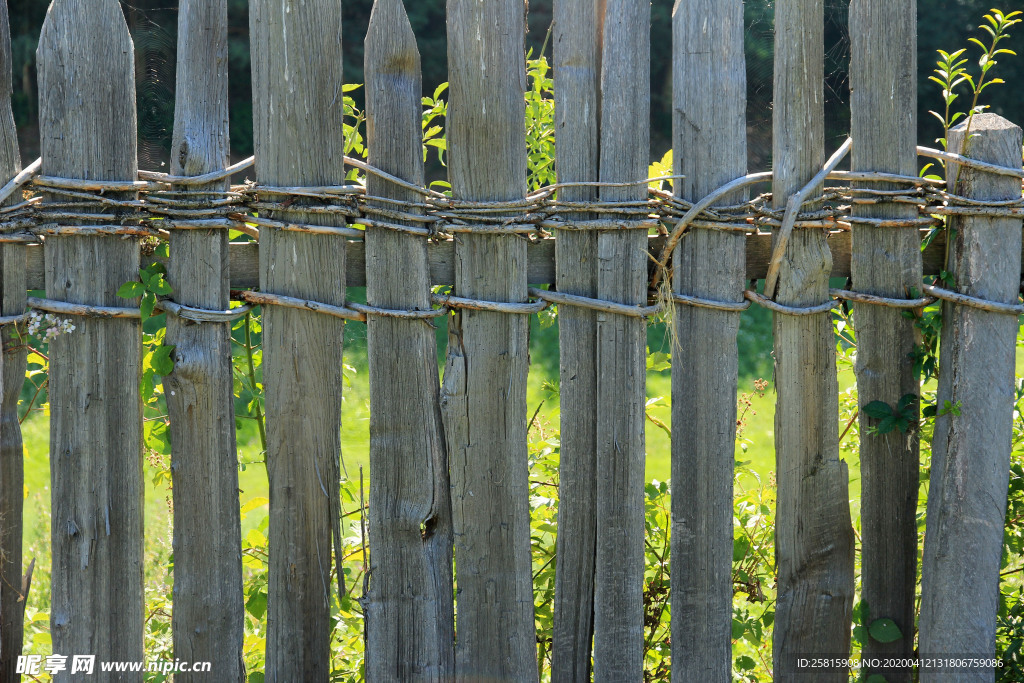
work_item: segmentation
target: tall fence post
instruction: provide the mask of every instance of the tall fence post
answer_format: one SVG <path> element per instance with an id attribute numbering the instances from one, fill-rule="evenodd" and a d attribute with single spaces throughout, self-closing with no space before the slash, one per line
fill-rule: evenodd
<path id="1" fill-rule="evenodd" d="M 644 507 L 646 368 L 646 320 L 602 311 L 597 317 L 597 535 L 596 539 L 594 681 L 639 680 L 643 672 Z M 650 63 L 650 3 L 645 0 L 608 0 L 604 24 L 601 82 L 601 130 L 600 181 L 610 183 L 638 183 L 623 187 L 601 187 L 600 198 L 605 201 L 642 201 L 648 196 L 646 182 L 649 157 Z M 622 304 L 643 306 L 647 299 L 647 232 L 635 229 L 619 229 L 597 235 L 597 297 Z"/>
<path id="2" fill-rule="evenodd" d="M 675 304 L 672 356 L 672 674 L 674 682 L 729 681 L 731 669 L 733 506 L 738 370 L 737 338 L 741 313 Z M 696 202 L 724 184 L 746 174 L 746 82 L 743 5 L 741 0 L 690 0 L 677 3 L 673 15 L 673 125 L 674 173 L 686 177 L 675 182 L 677 196 Z M 743 302 L 746 235 L 732 232 L 698 229 L 686 233 L 675 251 L 673 286 L 676 293 L 725 302 Z M 721 199 L 723 205 L 738 203 L 746 198 L 745 191 Z M 708 93 L 709 84 L 714 84 L 715 94 Z"/>
<path id="3" fill-rule="evenodd" d="M 879 422 L 860 410 L 860 430 L 862 562 L 863 599 L 867 624 L 882 618 L 893 619 L 903 635 L 887 644 L 869 637 L 862 652 L 867 659 L 883 661 L 913 658 L 917 556 L 917 509 L 919 478 L 919 434 L 896 431 L 883 435 L 868 431 Z M 852 169 L 916 176 L 917 95 L 916 0 L 852 0 L 850 7 L 851 63 Z M 916 342 L 913 321 L 905 318 L 901 309 L 856 303 L 854 319 L 857 338 L 856 371 L 860 406 L 879 400 L 895 407 L 904 396 L 919 396 L 919 384 L 911 355 Z M 917 228 L 891 228 L 860 224 L 853 218 L 851 265 L 853 287 L 859 292 L 895 298 L 909 298 L 922 281 L 920 238 Z M 854 216 L 897 219 L 918 217 L 916 207 L 906 204 L 884 203 L 853 206 Z M 886 667 L 870 670 L 892 681 L 910 681 L 913 668 Z M 864 184 L 864 188 L 895 189 L 892 184 Z M 910 410 L 920 411 L 916 401 Z"/>
<path id="4" fill-rule="evenodd" d="M 369 528 L 370 576 L 365 598 L 367 679 L 372 681 L 411 680 L 448 681 L 454 678 L 454 621 L 451 508 L 447 458 L 440 415 L 436 337 L 429 321 L 369 315 L 367 319 L 367 346 L 371 403 Z M 424 183 L 422 148 L 420 53 L 402 0 L 375 0 L 365 41 L 365 84 L 369 162 L 377 168 L 421 187 Z M 384 228 L 366 228 L 367 304 L 386 309 L 431 311 L 431 283 L 425 238 Z M 414 202 L 421 199 L 418 194 L 371 173 L 366 177 L 368 195 Z"/>
<path id="5" fill-rule="evenodd" d="M 138 319 L 100 319 L 81 316 L 74 319 L 75 331 L 51 340 L 49 381 L 53 564 L 50 620 L 53 652 L 63 654 L 95 654 L 98 660 L 142 661 L 143 657 L 143 547 L 142 422 L 140 392 L 141 331 Z M 42 174 L 75 179 L 135 181 L 137 173 L 135 85 L 132 41 L 119 4 L 114 0 L 53 0 L 44 23 L 38 49 Z M 117 236 L 50 236 L 45 245 L 47 297 L 60 301 L 118 307 L 126 302 L 115 294 L 123 283 L 139 278 L 139 244 Z M 124 674 L 119 680 L 142 680 L 142 674 Z M 56 680 L 71 680 L 67 669 Z"/>
<path id="6" fill-rule="evenodd" d="M 946 302 L 943 306 L 937 403 L 939 411 L 934 430 L 922 574 L 919 652 L 922 658 L 963 657 L 994 659 L 999 576 L 1009 476 L 1015 394 L 1014 373 L 1018 316 Z M 952 219 L 947 270 L 953 275 L 958 293 L 996 303 L 1017 304 L 1020 283 L 1022 238 L 1020 217 L 960 217 Z M 995 114 L 980 114 L 948 131 L 949 150 L 960 151 L 969 136 L 964 156 L 1005 167 L 1021 168 L 1022 129 Z M 948 164 L 949 192 L 984 201 L 1020 199 L 1021 179 Z M 993 667 L 941 667 L 921 671 L 921 682 L 993 681 Z"/>
<path id="7" fill-rule="evenodd" d="M 776 402 L 775 424 L 778 489 L 776 528 L 778 592 L 773 645 L 775 678 L 794 676 L 797 657 L 809 655 L 844 656 L 849 651 L 854 584 L 854 539 L 848 499 L 848 469 L 838 452 L 838 389 L 831 312 L 808 315 L 774 314 Z M 823 0 L 781 0 L 776 4 L 773 145 L 773 205 L 778 210 L 822 169 L 824 158 L 823 83 L 824 51 Z M 794 307 L 816 306 L 829 301 L 828 284 L 832 261 L 824 232 L 817 230 L 794 230 L 779 268 L 777 303 Z M 816 681 L 848 681 L 846 668 L 824 672 L 810 672 Z"/>
<path id="8" fill-rule="evenodd" d="M 538 680 L 532 584 L 526 409 L 529 318 L 525 315 L 466 309 L 449 319 L 449 345 L 441 397 L 452 481 L 457 593 L 456 667 L 458 679 Z M 520 0 L 448 0 L 448 58 L 450 86 L 448 117 L 449 174 L 455 199 L 488 202 L 521 200 L 526 193 L 524 6 Z M 456 239 L 455 292 L 460 296 L 502 302 L 524 302 L 527 297 L 526 241 L 516 236 L 463 234 Z"/>
<path id="9" fill-rule="evenodd" d="M 170 426 L 174 511 L 174 595 L 172 627 L 175 657 L 183 661 L 215 661 L 219 681 L 242 681 L 245 677 L 243 655 L 244 619 L 240 527 L 231 348 L 231 322 L 195 324 L 168 311 L 166 341 L 175 347 L 173 372 L 164 379 Z M 179 7 L 175 118 L 170 174 L 195 176 L 225 169 L 229 160 L 226 0 L 182 0 Z M 230 303 L 228 236 L 226 229 L 173 231 L 167 275 L 177 304 L 211 310 L 228 310 Z M 228 179 L 188 190 L 222 191 L 228 188 Z M 195 680 L 196 676 L 187 672 L 175 674 L 182 682 Z"/>
<path id="10" fill-rule="evenodd" d="M 22 650 L 25 597 L 22 593 L 22 551 L 24 484 L 23 444 L 18 412 L 20 393 L 25 381 L 27 351 L 14 325 L 2 327 L 0 366 L 0 391 L 2 395 L 0 402 L 0 680 L 17 680 L 16 667 L 17 658 Z M 0 184 L 14 177 L 21 169 L 16 128 L 11 105 L 12 81 L 11 38 L 7 2 L 0 0 Z M 0 316 L 15 316 L 24 313 L 27 295 L 25 244 L 0 244 Z M 20 193 L 16 193 L 5 203 L 14 204 L 21 201 Z"/>
<path id="11" fill-rule="evenodd" d="M 582 307 L 563 306 L 559 311 L 560 409 L 559 494 L 556 576 L 551 658 L 551 679 L 559 683 L 590 680 L 593 627 L 596 526 L 596 312 Z M 599 178 L 599 131 L 601 51 L 605 0 L 555 0 L 553 7 L 553 43 L 555 98 L 556 169 L 559 183 L 594 182 Z M 571 229 L 556 232 L 556 284 L 559 292 L 594 298 L 597 294 L 597 232 Z M 559 190 L 560 201 L 592 202 L 597 199 L 596 187 L 570 186 Z M 574 219 L 586 220 L 590 214 L 574 214 Z"/>
<path id="12" fill-rule="evenodd" d="M 331 670 L 330 638 L 333 566 L 341 582 L 341 567 L 332 562 L 332 540 L 338 542 L 342 378 L 343 320 L 312 311 L 270 305 L 263 308 L 263 359 L 267 436 L 267 464 L 270 489 L 268 619 L 266 646 L 266 680 L 277 683 L 327 680 Z M 254 0 L 250 4 L 256 176 L 261 185 L 280 187 L 339 185 L 345 181 L 342 85 L 341 5 L 335 0 L 282 3 L 278 0 Z M 339 235 L 312 234 L 265 228 L 260 233 L 260 290 L 342 307 L 346 298 L 345 238 Z M 293 222 L 312 222 L 301 198 L 290 197 L 287 210 L 261 212 Z M 344 225 L 344 217 L 316 214 L 315 223 Z M 280 193 L 261 194 L 262 201 L 286 202 Z"/>

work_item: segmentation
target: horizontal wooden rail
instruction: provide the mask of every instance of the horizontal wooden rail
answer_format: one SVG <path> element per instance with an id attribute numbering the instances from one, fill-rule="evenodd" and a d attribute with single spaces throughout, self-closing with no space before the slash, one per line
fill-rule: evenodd
<path id="1" fill-rule="evenodd" d="M 231 243 L 231 289 L 246 289 L 258 287 L 258 248 L 256 243 Z M 545 239 L 528 245 L 528 282 L 533 285 L 553 284 L 555 280 L 555 239 Z M 767 234 L 747 236 L 746 253 L 746 279 L 762 279 L 766 276 L 771 255 L 771 236 Z M 454 251 L 453 242 L 429 243 L 428 250 L 432 283 L 436 285 L 451 285 L 454 280 Z M 850 277 L 850 234 L 844 231 L 831 233 L 828 241 L 833 257 L 832 277 Z M 347 249 L 347 287 L 362 287 L 366 285 L 364 244 L 357 240 L 350 240 Z M 940 233 L 923 253 L 924 275 L 937 275 L 942 269 L 945 256 L 945 237 Z M 28 249 L 28 290 L 38 290 L 44 287 L 43 251 L 40 245 L 29 245 Z M 667 237 L 651 237 L 648 253 L 659 254 Z"/>

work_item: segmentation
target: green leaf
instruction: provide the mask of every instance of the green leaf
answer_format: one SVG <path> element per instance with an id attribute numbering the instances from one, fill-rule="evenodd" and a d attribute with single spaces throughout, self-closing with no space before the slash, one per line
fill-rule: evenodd
<path id="1" fill-rule="evenodd" d="M 756 666 L 755 660 L 749 656 L 744 655 L 739 657 L 735 661 L 735 665 L 738 671 L 748 671 L 753 670 Z"/>
<path id="2" fill-rule="evenodd" d="M 129 299 L 139 297 L 144 293 L 145 289 L 141 282 L 135 281 L 130 281 L 122 285 L 115 294 L 120 297 Z"/>
<path id="3" fill-rule="evenodd" d="M 886 679 L 883 675 L 879 674 L 872 674 L 865 679 L 865 683 L 888 683 L 888 679 Z"/>
<path id="4" fill-rule="evenodd" d="M 173 345 L 164 345 L 159 347 L 153 352 L 151 364 L 154 371 L 157 375 L 166 376 L 172 372 L 174 367 L 174 362 L 171 355 L 175 348 Z"/>
<path id="5" fill-rule="evenodd" d="M 893 412 L 891 407 L 887 403 L 880 401 L 873 401 L 862 408 L 863 412 L 870 417 L 877 419 L 883 419 L 892 416 Z"/>
<path id="6" fill-rule="evenodd" d="M 888 618 L 881 618 L 872 622 L 869 627 L 869 632 L 872 638 L 881 643 L 891 643 L 903 637 L 902 632 L 893 620 Z"/>
<path id="7" fill-rule="evenodd" d="M 255 592 L 250 596 L 245 605 L 246 611 L 258 621 L 262 619 L 267 610 L 267 595 L 263 592 Z"/>
<path id="8" fill-rule="evenodd" d="M 152 316 L 156 301 L 155 296 L 151 293 L 146 293 L 143 297 L 140 305 L 141 319 L 143 323 Z"/>
<path id="9" fill-rule="evenodd" d="M 162 275 L 151 278 L 148 288 L 156 294 L 164 296 L 171 294 L 173 290 L 167 281 Z"/>
<path id="10" fill-rule="evenodd" d="M 915 394 L 905 394 L 899 399 L 897 410 L 903 414 L 907 409 L 912 407 L 916 404 L 918 399 Z"/>
<path id="11" fill-rule="evenodd" d="M 894 430 L 897 426 L 897 420 L 895 416 L 891 415 L 881 420 L 877 428 L 877 432 L 880 436 L 886 434 Z"/>
<path id="12" fill-rule="evenodd" d="M 732 639 L 740 639 L 743 635 L 746 630 L 746 624 L 743 622 L 734 618 L 732 622 Z"/>

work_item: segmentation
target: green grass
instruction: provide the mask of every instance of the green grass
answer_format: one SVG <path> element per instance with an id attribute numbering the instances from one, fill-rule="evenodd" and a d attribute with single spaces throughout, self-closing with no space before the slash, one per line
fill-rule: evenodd
<path id="1" fill-rule="evenodd" d="M 350 323 L 347 327 L 344 361 L 346 365 L 341 436 L 343 476 L 358 482 L 361 467 L 369 477 L 369 398 L 365 326 Z M 26 506 L 24 541 L 26 549 L 44 549 L 49 543 L 49 423 L 46 411 L 36 411 L 24 422 Z M 532 317 L 530 336 L 531 359 L 527 395 L 527 418 L 536 415 L 537 422 L 548 428 L 559 426 L 560 417 L 557 392 L 559 362 L 557 324 L 543 325 L 538 317 Z M 770 388 L 764 396 L 752 396 L 753 405 L 745 420 L 744 437 L 750 444 L 746 453 L 739 453 L 738 458 L 751 461 L 751 467 L 765 475 L 775 468 L 772 444 L 774 397 Z M 260 463 L 261 449 L 257 427 L 251 420 L 239 420 L 237 439 L 240 462 L 247 463 L 239 473 L 242 502 L 267 497 L 269 491 L 265 467 Z M 753 380 L 766 374 L 765 359 L 771 360 L 768 353 L 756 348 L 770 338 L 770 323 L 764 315 L 745 315 L 740 337 L 741 361 L 740 393 L 753 393 Z M 171 524 L 168 500 L 170 493 L 165 484 L 153 484 L 154 475 L 168 463 L 146 461 L 145 517 L 148 550 L 169 538 Z M 671 449 L 669 435 L 649 420 L 647 424 L 646 479 L 664 481 L 671 477 Z M 665 370 L 648 372 L 647 397 L 661 399 L 650 406 L 649 413 L 664 424 L 671 425 L 671 372 Z M 654 324 L 649 331 L 649 346 L 652 351 L 668 352 L 670 346 L 664 324 Z M 259 524 L 265 505 L 253 510 L 243 521 L 243 535 Z M 443 361 L 446 332 L 443 322 L 438 327 L 439 367 Z M 353 298 L 361 299 L 362 291 L 356 290 Z"/>

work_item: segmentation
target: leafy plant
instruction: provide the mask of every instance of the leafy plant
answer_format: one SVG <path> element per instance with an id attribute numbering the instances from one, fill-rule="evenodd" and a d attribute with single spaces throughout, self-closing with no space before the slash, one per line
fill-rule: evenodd
<path id="1" fill-rule="evenodd" d="M 979 47 L 982 53 L 978 61 L 980 72 L 977 76 L 971 74 L 965 66 L 969 60 L 963 57 L 966 48 L 950 53 L 938 49 L 940 57 L 933 75 L 928 78 L 941 87 L 945 108 L 943 115 L 930 111 L 943 125 L 944 136 L 937 140 L 947 149 L 949 128 L 966 115 L 968 120 L 963 149 L 958 152 L 964 154 L 970 135 L 971 123 L 974 115 L 985 110 L 988 105 L 979 105 L 979 99 L 982 92 L 990 86 L 1004 83 L 1003 79 L 991 77 L 989 72 L 999 63 L 995 58 L 1003 54 L 1016 55 L 1012 50 L 998 47 L 999 43 L 1009 37 L 1007 29 L 1021 22 L 1022 11 L 1015 11 L 1007 14 L 998 9 L 993 9 L 986 14 L 979 28 L 989 34 L 991 41 L 987 46 L 976 37 L 968 38 L 969 42 Z M 957 89 L 965 83 L 970 86 L 971 106 L 966 112 L 952 110 L 953 104 L 959 97 Z"/>
<path id="2" fill-rule="evenodd" d="M 918 401 L 917 395 L 907 394 L 900 398 L 896 405 L 891 405 L 879 400 L 873 401 L 864 406 L 862 410 L 867 416 L 879 420 L 878 424 L 868 430 L 870 434 L 883 435 L 897 429 L 901 432 L 906 433 L 916 424 L 915 407 Z"/>

